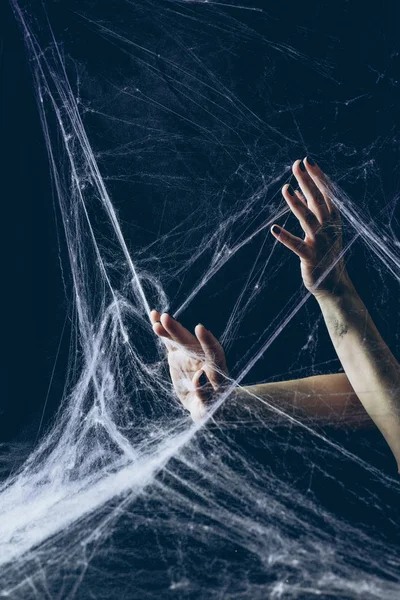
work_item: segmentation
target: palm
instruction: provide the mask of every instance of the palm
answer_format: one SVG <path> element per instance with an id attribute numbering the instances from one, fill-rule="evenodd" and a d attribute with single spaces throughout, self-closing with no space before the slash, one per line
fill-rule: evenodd
<path id="1" fill-rule="evenodd" d="M 329 215 L 329 220 L 323 222 L 312 239 L 306 234 L 304 242 L 308 250 L 306 258 L 301 257 L 301 271 L 304 284 L 308 290 L 313 290 L 317 285 L 319 290 L 327 289 L 333 285 L 337 279 L 339 274 L 343 267 L 343 261 L 338 260 L 342 246 L 341 224 L 339 214 L 335 212 Z"/>
<path id="2" fill-rule="evenodd" d="M 202 360 L 189 357 L 187 352 L 183 348 L 168 352 L 168 360 L 171 378 L 178 397 L 187 409 L 189 404 L 193 401 L 196 391 L 192 383 L 193 379 L 198 371 L 202 369 Z M 201 354 L 201 347 L 199 343 L 198 353 Z"/>

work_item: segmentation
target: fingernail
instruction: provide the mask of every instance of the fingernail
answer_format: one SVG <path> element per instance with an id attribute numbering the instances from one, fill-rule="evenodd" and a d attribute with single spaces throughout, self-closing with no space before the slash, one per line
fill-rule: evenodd
<path id="1" fill-rule="evenodd" d="M 198 323 L 198 326 L 201 326 L 206 329 L 206 328 L 202 323 Z"/>
<path id="2" fill-rule="evenodd" d="M 169 317 L 173 320 L 175 320 L 174 317 L 167 312 L 163 312 L 161 316 L 164 315 L 168 316 Z"/>
<path id="3" fill-rule="evenodd" d="M 307 157 L 307 161 L 310 166 L 315 166 L 316 163 L 315 162 L 311 157 Z"/>
<path id="4" fill-rule="evenodd" d="M 288 195 L 294 196 L 294 190 L 292 186 L 290 184 L 287 189 L 287 192 L 290 194 Z"/>
<path id="5" fill-rule="evenodd" d="M 161 321 L 160 320 L 156 320 L 158 321 L 155 321 L 155 323 L 160 323 L 161 325 Z"/>
<path id="6" fill-rule="evenodd" d="M 201 386 L 202 386 L 206 385 L 208 381 L 207 377 L 203 371 L 200 377 L 199 378 L 199 382 Z"/>
<path id="7" fill-rule="evenodd" d="M 277 225 L 273 225 L 271 229 L 273 233 L 278 234 L 279 236 L 280 232 L 280 228 Z"/>
<path id="8" fill-rule="evenodd" d="M 306 170 L 305 166 L 302 160 L 299 164 L 299 167 L 301 171 L 305 172 Z"/>

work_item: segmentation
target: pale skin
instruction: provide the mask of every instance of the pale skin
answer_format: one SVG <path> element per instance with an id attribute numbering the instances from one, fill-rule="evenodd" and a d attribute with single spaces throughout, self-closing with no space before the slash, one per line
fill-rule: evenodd
<path id="1" fill-rule="evenodd" d="M 299 257 L 301 274 L 305 286 L 318 302 L 330 336 L 344 372 L 281 382 L 260 384 L 237 388 L 233 398 L 223 404 L 224 416 L 238 408 L 247 408 L 262 417 L 271 417 L 271 405 L 295 415 L 328 419 L 332 423 L 351 423 L 357 426 L 377 426 L 391 448 L 400 473 L 400 365 L 384 342 L 349 277 L 340 254 L 342 250 L 341 220 L 339 212 L 332 199 L 331 187 L 328 179 L 311 158 L 294 162 L 292 169 L 299 189 L 284 185 L 282 195 L 304 231 L 304 238 L 297 237 L 278 225 L 271 226 L 271 233 L 277 240 Z M 228 374 L 224 351 L 217 339 L 201 324 L 197 325 L 193 334 L 168 314 L 152 310 L 150 316 L 154 332 L 164 340 L 167 346 L 170 372 L 176 394 L 194 420 L 203 419 L 209 406 L 226 385 Z"/>

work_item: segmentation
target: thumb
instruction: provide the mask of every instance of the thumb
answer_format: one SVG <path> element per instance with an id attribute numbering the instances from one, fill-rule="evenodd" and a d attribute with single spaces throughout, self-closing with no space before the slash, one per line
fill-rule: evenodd
<path id="1" fill-rule="evenodd" d="M 204 353 L 206 374 L 210 382 L 215 390 L 225 382 L 227 373 L 226 361 L 224 351 L 221 345 L 211 332 L 205 328 L 202 324 L 198 324 L 195 329 L 195 334 L 199 342 Z"/>
<path id="2" fill-rule="evenodd" d="M 192 383 L 194 384 L 196 396 L 205 407 L 211 402 L 213 394 L 213 388 L 203 369 L 199 369 L 193 376 Z"/>
<path id="3" fill-rule="evenodd" d="M 196 371 L 192 379 L 192 383 L 195 393 L 190 400 L 190 403 L 186 405 L 190 412 L 191 417 L 193 421 L 198 421 L 203 419 L 207 412 L 207 404 L 210 402 L 211 396 L 207 387 L 207 383 L 204 383 L 205 376 L 204 371 L 201 369 Z"/>

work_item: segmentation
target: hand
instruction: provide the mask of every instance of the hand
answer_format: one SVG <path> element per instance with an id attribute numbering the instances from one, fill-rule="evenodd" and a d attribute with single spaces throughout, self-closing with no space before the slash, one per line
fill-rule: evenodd
<path id="1" fill-rule="evenodd" d="M 224 351 L 217 339 L 203 325 L 198 324 L 195 329 L 195 335 L 192 334 L 176 320 L 166 313 L 161 314 L 155 310 L 151 310 L 150 317 L 154 332 L 165 340 L 168 351 L 168 360 L 171 378 L 177 395 L 183 405 L 190 413 L 193 420 L 198 420 L 204 417 L 208 406 L 226 381 L 227 369 Z"/>
<path id="2" fill-rule="evenodd" d="M 325 175 L 312 159 L 307 158 L 302 161 L 296 161 L 292 168 L 300 189 L 294 191 L 291 185 L 284 185 L 282 193 L 292 212 L 298 219 L 305 234 L 304 240 L 295 236 L 283 228 L 276 225 L 272 226 L 271 231 L 276 239 L 285 245 L 300 257 L 302 278 L 306 288 L 316 296 L 334 291 L 340 283 L 347 280 L 343 258 L 338 259 L 342 248 L 342 238 L 340 213 L 331 200 L 328 181 Z M 332 268 L 320 282 L 319 280 L 331 266 Z"/>

